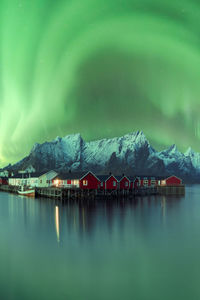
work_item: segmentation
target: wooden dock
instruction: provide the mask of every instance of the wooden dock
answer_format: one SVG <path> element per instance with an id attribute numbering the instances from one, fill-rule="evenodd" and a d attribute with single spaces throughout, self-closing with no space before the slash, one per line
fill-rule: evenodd
<path id="1" fill-rule="evenodd" d="M 74 188 L 67 188 L 45 187 L 35 187 L 36 197 L 43 197 L 56 199 L 65 201 L 71 199 L 94 199 L 98 198 L 99 199 L 103 198 L 106 199 L 133 198 L 137 196 L 163 195 L 168 195 L 181 196 L 185 194 L 185 185 L 181 185 L 177 186 L 172 186 L 142 187 L 137 189 L 131 190 L 122 190 L 118 189 L 114 190 L 102 190 L 98 189 L 98 190 Z M 13 193 L 17 193 L 19 187 L 17 186 L 4 185 L 0 185 L 0 190 L 3 191 Z"/>
<path id="2" fill-rule="evenodd" d="M 64 200 L 75 199 L 91 199 L 100 198 L 98 199 L 105 198 L 111 199 L 118 198 L 132 198 L 136 196 L 158 195 L 158 192 L 156 187 L 143 187 L 139 189 L 131 190 L 122 190 L 118 189 L 114 190 L 105 190 L 97 189 L 99 190 L 91 189 L 81 189 L 77 188 L 71 189 L 49 187 L 45 188 L 38 188 L 37 186 L 36 191 L 36 196 L 39 197 L 45 197 Z"/>
<path id="3" fill-rule="evenodd" d="M 180 185 L 176 186 L 157 186 L 157 191 L 158 195 L 171 195 L 180 196 L 185 195 L 185 185 Z"/>

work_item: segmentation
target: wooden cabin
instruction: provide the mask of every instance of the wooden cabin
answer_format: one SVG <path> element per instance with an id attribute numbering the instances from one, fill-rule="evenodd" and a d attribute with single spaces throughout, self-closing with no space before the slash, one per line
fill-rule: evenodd
<path id="1" fill-rule="evenodd" d="M 176 176 L 174 175 L 172 175 L 170 176 L 166 178 L 167 177 L 163 178 L 165 177 L 159 178 L 157 180 L 157 185 L 160 186 L 175 186 L 180 185 L 182 184 L 182 180 Z"/>
<path id="2" fill-rule="evenodd" d="M 139 178 L 135 176 L 128 176 L 130 183 L 130 187 L 131 191 L 133 189 L 138 189 L 139 187 Z"/>
<path id="3" fill-rule="evenodd" d="M 108 190 L 116 190 L 118 187 L 118 181 L 114 175 L 110 175 L 106 181 L 105 184 L 105 189 Z"/>
<path id="4" fill-rule="evenodd" d="M 111 176 L 109 175 L 97 175 L 98 178 L 100 182 L 99 188 L 101 189 L 99 190 L 105 190 L 106 184 L 107 179 Z"/>
<path id="5" fill-rule="evenodd" d="M 126 176 L 124 175 L 120 176 L 116 176 L 116 178 L 118 181 L 118 186 L 120 190 L 126 190 L 130 189 L 131 183 L 130 179 Z"/>
<path id="6" fill-rule="evenodd" d="M 89 172 L 85 174 L 85 175 L 80 178 L 80 188 L 83 189 L 98 189 L 100 187 L 100 183 L 101 183 L 98 177 L 95 175 L 90 171 Z"/>
<path id="7" fill-rule="evenodd" d="M 118 189 L 118 181 L 116 177 L 114 175 L 110 174 L 108 175 L 97 175 L 98 178 L 100 182 L 100 189 L 105 190 L 114 190 Z"/>

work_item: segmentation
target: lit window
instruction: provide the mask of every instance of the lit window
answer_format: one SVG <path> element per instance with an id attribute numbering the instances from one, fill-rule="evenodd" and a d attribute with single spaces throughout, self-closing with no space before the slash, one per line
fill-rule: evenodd
<path id="1" fill-rule="evenodd" d="M 113 186 L 116 186 L 116 181 L 113 181 Z"/>
<path id="2" fill-rule="evenodd" d="M 161 183 L 161 185 L 166 185 L 166 180 L 162 180 Z"/>
<path id="3" fill-rule="evenodd" d="M 125 182 L 125 186 L 128 187 L 128 182 Z"/>
<path id="4" fill-rule="evenodd" d="M 83 185 L 86 186 L 88 185 L 88 181 L 87 180 L 83 180 Z"/>
<path id="5" fill-rule="evenodd" d="M 55 181 L 54 179 L 54 183 L 57 187 L 59 184 L 59 180 L 57 178 Z"/>
<path id="6" fill-rule="evenodd" d="M 148 186 L 148 180 L 143 180 L 143 184 L 144 186 Z"/>

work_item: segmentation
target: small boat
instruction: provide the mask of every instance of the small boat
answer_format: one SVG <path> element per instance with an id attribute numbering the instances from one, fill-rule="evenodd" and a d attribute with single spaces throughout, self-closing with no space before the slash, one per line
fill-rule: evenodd
<path id="1" fill-rule="evenodd" d="M 19 190 L 18 189 L 18 194 L 31 197 L 35 197 L 35 189 L 33 187 L 25 186 L 21 186 Z"/>

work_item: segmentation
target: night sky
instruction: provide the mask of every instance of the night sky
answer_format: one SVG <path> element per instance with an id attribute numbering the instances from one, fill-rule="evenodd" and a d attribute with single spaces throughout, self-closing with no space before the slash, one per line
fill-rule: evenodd
<path id="1" fill-rule="evenodd" d="M 182 152 L 191 145 L 196 151 L 200 151 L 200 2 L 196 0 L 75 0 L 68 1 L 54 0 L 0 0 L 0 7 L 0 166 L 14 162 L 24 157 L 30 150 L 34 143 L 48 141 L 56 137 L 79 132 L 87 141 L 105 137 L 113 137 L 138 130 L 142 130 L 153 145 L 158 149 L 168 146 L 174 142 Z"/>

